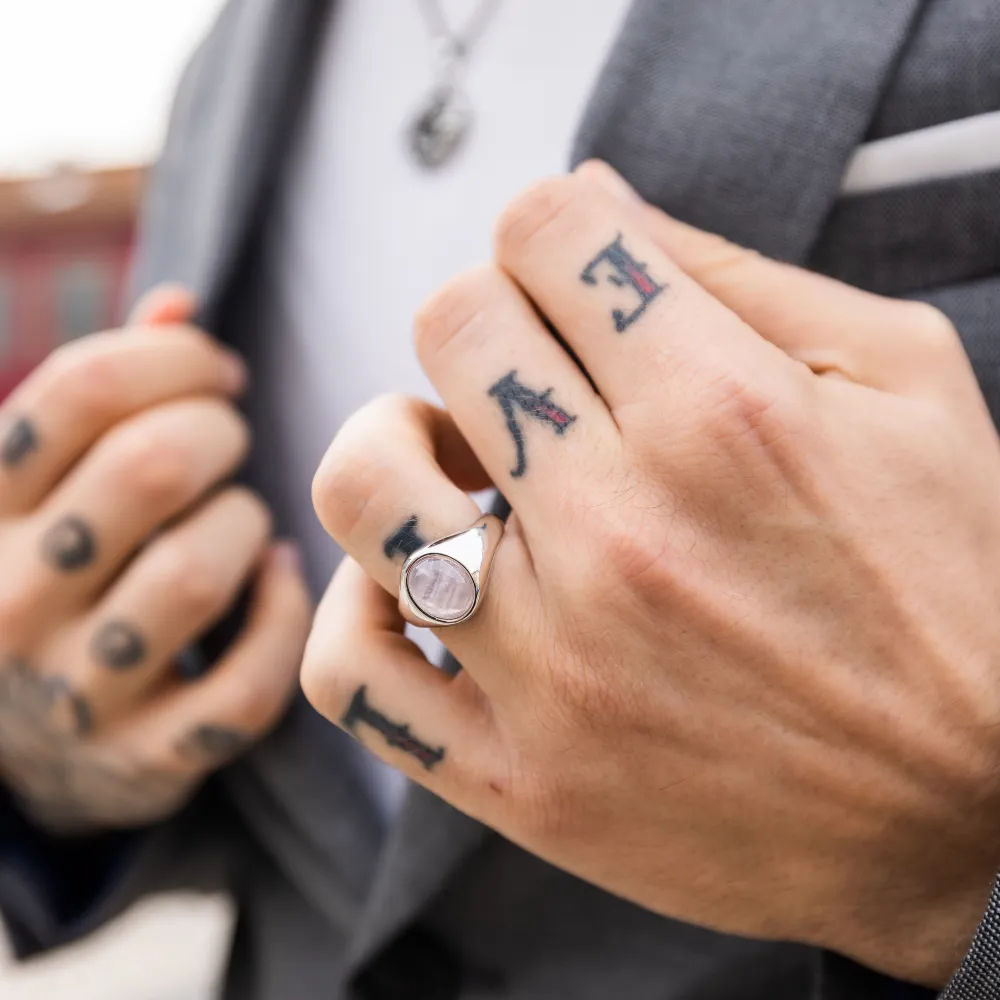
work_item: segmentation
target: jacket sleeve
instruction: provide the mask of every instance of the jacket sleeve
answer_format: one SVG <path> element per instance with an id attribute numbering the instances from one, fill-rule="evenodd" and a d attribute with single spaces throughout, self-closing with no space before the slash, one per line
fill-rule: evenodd
<path id="1" fill-rule="evenodd" d="M 182 889 L 210 892 L 233 887 L 241 855 L 241 832 L 217 784 L 211 781 L 183 811 L 168 821 L 147 830 L 110 833 L 81 838 L 56 838 L 34 827 L 20 814 L 10 796 L 0 788 L 0 909 L 15 956 L 25 958 L 83 937 L 127 909 L 133 902 L 150 893 Z"/>
<path id="2" fill-rule="evenodd" d="M 971 949 L 949 985 L 941 996 L 941 1000 L 994 1000 L 1000 996 L 1000 877 L 994 885 L 986 914 L 976 933 Z"/>

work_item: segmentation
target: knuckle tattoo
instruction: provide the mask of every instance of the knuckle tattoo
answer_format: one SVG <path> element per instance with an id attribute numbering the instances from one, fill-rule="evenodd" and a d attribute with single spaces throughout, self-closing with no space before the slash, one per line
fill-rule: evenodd
<path id="1" fill-rule="evenodd" d="M 427 771 L 431 771 L 445 759 L 446 751 L 444 747 L 435 747 L 414 736 L 409 725 L 396 722 L 372 706 L 368 700 L 367 687 L 363 685 L 356 690 L 346 711 L 341 718 L 340 725 L 349 733 L 357 739 L 359 726 L 363 725 L 379 734 L 390 748 L 398 750 L 418 761 Z"/>
<path id="2" fill-rule="evenodd" d="M 507 430 L 515 444 L 516 462 L 510 473 L 513 478 L 521 478 L 527 470 L 527 459 L 524 429 L 518 419 L 518 410 L 524 415 L 551 427 L 558 436 L 562 437 L 578 418 L 570 414 L 551 399 L 553 387 L 539 393 L 518 381 L 516 370 L 512 370 L 495 383 L 487 392 L 490 397 L 496 399 L 503 413 Z"/>
<path id="3" fill-rule="evenodd" d="M 428 544 L 428 540 L 420 533 L 418 516 L 414 514 L 386 539 L 383 545 L 383 552 L 388 560 L 393 561 L 400 557 L 404 560 L 419 549 Z"/>
<path id="4" fill-rule="evenodd" d="M 80 571 L 88 567 L 95 561 L 98 551 L 98 545 L 94 532 L 85 520 L 78 516 L 70 515 L 65 517 L 50 528 L 43 536 L 41 549 L 44 561 L 53 568 L 69 573 Z"/>
<path id="5" fill-rule="evenodd" d="M 611 314 L 617 333 L 622 334 L 641 317 L 649 306 L 668 286 L 659 283 L 649 274 L 646 265 L 635 259 L 623 246 L 623 236 L 619 233 L 615 240 L 602 249 L 586 266 L 580 274 L 580 280 L 588 286 L 597 287 L 603 278 L 605 283 L 623 291 L 628 290 L 632 299 L 627 306 L 621 305 L 613 307 Z"/>
<path id="6" fill-rule="evenodd" d="M 22 417 L 15 420 L 7 430 L 0 447 L 0 464 L 9 469 L 14 469 L 22 465 L 39 447 L 39 436 L 34 423 L 26 417 Z"/>
<path id="7" fill-rule="evenodd" d="M 116 671 L 128 671 L 142 664 L 147 658 L 147 644 L 142 634 L 135 626 L 123 621 L 110 621 L 103 625 L 94 636 L 91 646 L 91 654 L 97 662 Z"/>
<path id="8" fill-rule="evenodd" d="M 182 800 L 191 786 L 190 777 L 167 769 L 151 768 L 125 754 L 111 756 L 85 741 L 93 729 L 94 720 L 89 703 L 64 678 L 39 671 L 23 657 L 9 657 L 0 663 L 0 769 L 29 816 L 46 828 L 62 833 L 84 832 L 102 826 L 138 825 L 158 819 L 172 811 Z"/>

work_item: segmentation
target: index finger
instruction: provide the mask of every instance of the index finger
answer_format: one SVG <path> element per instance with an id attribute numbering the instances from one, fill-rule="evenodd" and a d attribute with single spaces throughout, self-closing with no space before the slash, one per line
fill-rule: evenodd
<path id="1" fill-rule="evenodd" d="M 125 337 L 112 333 L 98 334 L 76 342 L 52 354 L 0 407 L 0 517 L 16 516 L 32 510 L 91 445 L 114 425 L 139 412 L 175 398 L 194 395 L 231 395 L 240 392 L 246 377 L 244 365 L 236 355 L 193 327 L 175 326 L 164 336 L 165 327 L 137 329 Z"/>
<path id="2" fill-rule="evenodd" d="M 575 353 L 615 415 L 651 401 L 660 417 L 689 413 L 692 407 L 703 408 L 711 390 L 733 391 L 736 384 L 751 379 L 757 392 L 777 394 L 785 381 L 801 376 L 800 368 L 692 279 L 648 236 L 643 225 L 605 187 L 584 173 L 545 180 L 514 201 L 500 221 L 496 235 L 496 260 L 519 283 Z"/>

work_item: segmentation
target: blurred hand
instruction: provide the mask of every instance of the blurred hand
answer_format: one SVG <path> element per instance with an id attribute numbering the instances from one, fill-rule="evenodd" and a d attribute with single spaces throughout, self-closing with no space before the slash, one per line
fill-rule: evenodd
<path id="1" fill-rule="evenodd" d="M 306 692 L 320 711 L 448 801 L 561 867 L 657 912 L 729 932 L 826 946 L 905 979 L 940 985 L 956 967 L 983 912 L 1000 857 L 1000 450 L 970 366 L 949 321 L 926 305 L 884 299 L 761 258 L 672 220 L 620 191 L 620 180 L 595 166 L 535 187 L 510 206 L 497 231 L 497 265 L 461 276 L 436 296 L 417 319 L 417 352 L 450 412 L 400 399 L 376 402 L 347 423 L 314 483 L 317 509 L 327 529 L 349 554 L 318 614 L 303 666 Z M 438 634 L 466 669 L 454 680 L 435 670 L 404 636 L 397 604 L 401 550 L 469 526 L 479 512 L 460 487 L 476 479 L 480 464 L 514 507 L 479 615 Z M 593 388 L 541 318 L 557 330 L 591 376 Z"/>
<path id="2" fill-rule="evenodd" d="M 243 488 L 221 487 L 248 450 L 248 429 L 231 402 L 246 380 L 242 361 L 186 322 L 192 313 L 191 298 L 179 290 L 160 289 L 140 304 L 128 329 L 94 335 L 59 349 L 0 406 L 0 776 L 36 820 L 55 830 L 138 825 L 164 816 L 182 804 L 205 774 L 235 756 L 276 721 L 292 693 L 309 617 L 309 604 L 293 548 L 268 545 L 270 517 L 261 500 Z M 176 679 L 174 656 L 216 621 L 256 573 L 256 594 L 249 623 L 229 652 L 204 678 L 189 683 Z"/>

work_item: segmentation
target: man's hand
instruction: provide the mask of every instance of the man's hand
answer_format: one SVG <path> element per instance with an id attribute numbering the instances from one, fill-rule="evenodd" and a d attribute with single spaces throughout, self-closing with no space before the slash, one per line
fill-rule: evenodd
<path id="1" fill-rule="evenodd" d="M 0 780 L 11 788 L 36 820 L 57 831 L 136 825 L 162 817 L 181 805 L 205 774 L 235 756 L 275 721 L 293 691 L 310 608 L 293 549 L 268 545 L 270 517 L 261 500 L 242 488 L 219 488 L 245 456 L 249 432 L 231 402 L 246 380 L 241 361 L 185 322 L 193 308 L 185 293 L 167 289 L 153 293 L 138 309 L 130 328 L 89 337 L 57 351 L 0 406 Z M 255 573 L 256 596 L 249 624 L 227 655 L 203 679 L 184 683 L 173 670 L 176 655 L 218 620 Z"/>
<path id="2" fill-rule="evenodd" d="M 825 945 L 900 977 L 940 985 L 957 965 L 983 911 L 1000 856 L 1000 450 L 969 364 L 949 322 L 925 305 L 885 300 L 747 253 L 615 193 L 616 178 L 592 165 L 573 176 L 544 182 L 515 201 L 498 225 L 495 265 L 460 276 L 432 300 L 417 320 L 417 351 L 450 412 L 395 398 L 374 403 L 345 426 L 316 478 L 315 501 L 324 525 L 349 554 L 320 610 L 303 665 L 306 694 L 333 721 L 362 699 L 367 712 L 345 718 L 358 739 L 442 797 L 557 865 L 655 911 L 729 932 Z M 397 604 L 401 551 L 471 524 L 479 512 L 460 487 L 482 486 L 483 469 L 514 507 L 478 617 L 438 634 L 466 668 L 455 680 L 434 669 L 403 635 Z M 405 725 L 412 742 L 390 748 L 384 734 Z"/>

